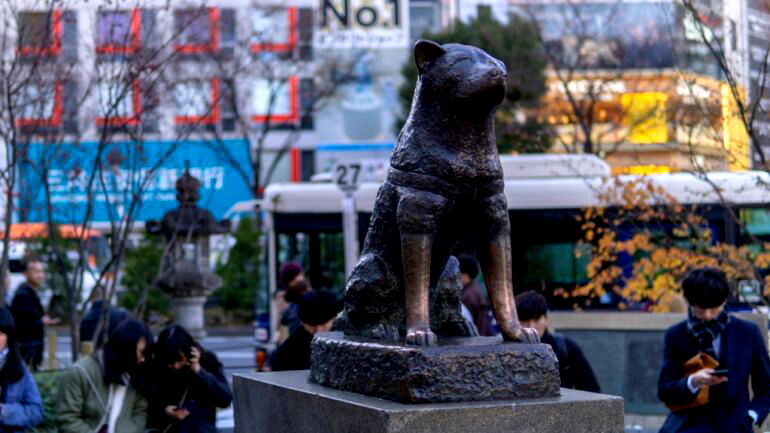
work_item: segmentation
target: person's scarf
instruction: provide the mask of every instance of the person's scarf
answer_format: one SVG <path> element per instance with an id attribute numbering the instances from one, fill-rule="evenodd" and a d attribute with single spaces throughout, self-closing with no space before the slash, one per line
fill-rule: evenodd
<path id="1" fill-rule="evenodd" d="M 723 309 L 715 319 L 707 321 L 701 320 L 694 315 L 692 308 L 688 308 L 687 327 L 689 333 L 695 337 L 699 344 L 700 350 L 717 359 L 717 356 L 715 351 L 713 342 L 725 329 L 729 320 L 729 314 Z"/>

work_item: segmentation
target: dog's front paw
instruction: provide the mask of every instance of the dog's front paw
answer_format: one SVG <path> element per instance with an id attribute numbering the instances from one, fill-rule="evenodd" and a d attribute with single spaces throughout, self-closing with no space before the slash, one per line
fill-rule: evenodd
<path id="1" fill-rule="evenodd" d="M 406 344 L 412 345 L 427 346 L 433 346 L 437 345 L 437 338 L 436 334 L 431 331 L 430 328 L 421 328 L 408 328 L 406 335 Z"/>
<path id="2" fill-rule="evenodd" d="M 509 330 L 503 330 L 503 336 L 504 340 L 517 342 L 534 344 L 540 342 L 539 336 L 536 330 L 532 328 L 525 328 L 520 326 L 516 326 Z"/>

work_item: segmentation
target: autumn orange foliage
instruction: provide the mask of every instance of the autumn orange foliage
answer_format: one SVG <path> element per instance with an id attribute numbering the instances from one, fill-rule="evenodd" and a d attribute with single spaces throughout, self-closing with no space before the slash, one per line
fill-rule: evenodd
<path id="1" fill-rule="evenodd" d="M 609 289 L 625 299 L 618 307 L 622 310 L 630 305 L 656 312 L 667 312 L 681 292 L 679 281 L 689 269 L 702 266 L 718 267 L 725 272 L 729 280 L 758 279 L 757 269 L 770 267 L 770 244 L 737 246 L 715 241 L 708 221 L 699 213 L 700 209 L 693 205 L 682 205 L 672 195 L 646 177 L 613 177 L 606 180 L 598 192 L 601 205 L 584 209 L 578 218 L 582 225 L 583 239 L 576 249 L 576 255 L 589 249 L 591 256 L 587 271 L 590 281 L 574 290 L 572 296 L 601 296 Z M 770 275 L 765 280 L 765 287 L 770 286 Z"/>

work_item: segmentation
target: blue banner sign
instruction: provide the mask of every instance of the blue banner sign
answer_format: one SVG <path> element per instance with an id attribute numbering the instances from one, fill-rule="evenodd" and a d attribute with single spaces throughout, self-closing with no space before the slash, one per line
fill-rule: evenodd
<path id="1" fill-rule="evenodd" d="M 168 141 L 110 143 L 100 146 L 97 142 L 57 145 L 36 143 L 28 145 L 27 158 L 19 164 L 18 203 L 19 217 L 22 221 L 47 222 L 49 207 L 55 223 L 80 224 L 87 220 L 100 223 L 130 219 L 136 221 L 159 220 L 165 212 L 178 206 L 176 195 L 176 182 L 186 168 L 201 182 L 199 206 L 209 209 L 217 218 L 221 218 L 235 203 L 253 198 L 248 184 L 251 176 L 247 142 L 240 140 L 228 140 L 216 142 L 198 141 L 172 142 Z"/>

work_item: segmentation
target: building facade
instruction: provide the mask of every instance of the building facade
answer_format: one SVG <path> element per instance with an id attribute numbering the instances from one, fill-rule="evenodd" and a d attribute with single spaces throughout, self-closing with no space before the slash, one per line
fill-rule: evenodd
<path id="1" fill-rule="evenodd" d="M 240 1 L 219 1 L 206 4 L 136 0 L 98 4 L 85 1 L 59 2 L 6 2 L 5 16 L 16 17 L 2 32 L 9 48 L 2 54 L 15 69 L 13 77 L 5 76 L 15 90 L 7 95 L 12 102 L 3 120 L 19 156 L 14 161 L 19 167 L 17 219 L 24 221 L 46 221 L 49 210 L 55 213 L 54 222 L 77 222 L 90 214 L 94 222 L 105 223 L 114 218 L 156 219 L 176 202 L 174 182 L 186 167 L 203 182 L 202 202 L 220 218 L 234 203 L 252 198 L 268 182 L 307 179 L 314 172 L 315 112 L 314 2 L 251 3 Z"/>
<path id="2" fill-rule="evenodd" d="M 56 222 L 73 223 L 88 217 L 99 225 L 116 218 L 155 219 L 175 203 L 174 182 L 186 166 L 203 181 L 202 202 L 221 218 L 233 204 L 258 196 L 266 183 L 308 180 L 313 174 L 350 159 L 362 160 L 369 176 L 382 166 L 395 142 L 394 120 L 399 110 L 396 98 L 401 66 L 410 57 L 410 33 L 437 28 L 449 18 L 434 0 L 416 1 L 412 11 L 407 0 L 347 1 L 326 0 L 181 2 L 147 0 L 39 2 L 33 1 L 6 2 L 2 15 L 14 17 L 2 31 L 7 63 L 17 65 L 14 76 L 5 76 L 15 90 L 7 96 L 14 102 L 5 112 L 3 140 L 19 153 L 8 161 L 18 167 L 18 221 L 46 221 L 51 210 Z M 410 27 L 410 11 L 421 17 Z"/>
<path id="3" fill-rule="evenodd" d="M 719 48 L 737 81 L 736 91 L 745 97 L 742 27 L 742 14 L 737 0 L 691 2 L 698 14 L 698 19 L 681 1 L 618 1 L 463 0 L 458 3 L 458 18 L 465 21 L 474 17 L 485 7 L 500 21 L 514 14 L 535 23 L 539 29 L 549 65 L 546 94 L 540 107 L 530 114 L 551 128 L 555 137 L 553 150 L 559 152 L 590 152 L 605 158 L 617 172 L 647 173 L 697 169 L 716 170 L 740 170 L 750 167 L 748 137 L 737 112 L 733 88 L 727 85 L 724 72 L 708 45 Z"/>

